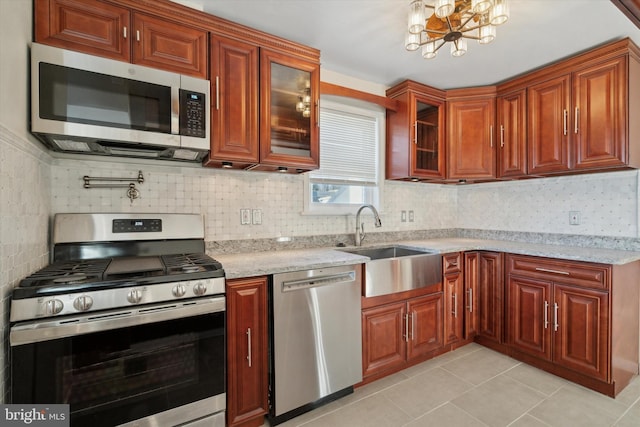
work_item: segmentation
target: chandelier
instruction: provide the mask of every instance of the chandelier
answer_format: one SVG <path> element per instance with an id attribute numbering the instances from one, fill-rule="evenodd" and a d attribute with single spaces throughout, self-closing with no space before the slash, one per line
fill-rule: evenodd
<path id="1" fill-rule="evenodd" d="M 415 0 L 410 3 L 408 26 L 408 30 L 405 40 L 405 48 L 410 51 L 414 51 L 422 47 L 422 56 L 427 59 L 435 58 L 439 49 L 447 42 L 451 42 L 451 56 L 458 57 L 464 55 L 467 50 L 467 39 L 475 39 L 481 44 L 488 44 L 496 38 L 496 26 L 508 21 L 509 15 L 507 0 L 434 0 L 433 5 L 427 4 L 422 0 Z M 427 9 L 434 12 L 429 16 Z"/>

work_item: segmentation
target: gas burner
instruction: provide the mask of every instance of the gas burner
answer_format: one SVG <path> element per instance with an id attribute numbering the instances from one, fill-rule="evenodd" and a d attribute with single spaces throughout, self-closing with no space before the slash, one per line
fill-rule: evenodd
<path id="1" fill-rule="evenodd" d="M 181 271 L 182 271 L 186 273 L 192 273 L 200 271 L 202 269 L 198 266 L 194 265 L 186 265 L 181 267 Z"/>

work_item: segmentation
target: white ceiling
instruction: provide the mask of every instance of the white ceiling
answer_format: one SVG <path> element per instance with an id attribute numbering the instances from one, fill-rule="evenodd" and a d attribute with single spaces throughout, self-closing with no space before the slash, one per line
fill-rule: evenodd
<path id="1" fill-rule="evenodd" d="M 470 40 L 467 54 L 459 58 L 450 57 L 448 46 L 443 47 L 435 59 L 425 61 L 418 51 L 408 53 L 403 46 L 409 0 L 177 0 L 201 8 L 208 13 L 291 40 L 320 49 L 322 68 L 386 86 L 391 86 L 405 79 L 410 79 L 442 89 L 492 84 L 609 41 L 628 36 L 640 46 L 640 30 L 609 0 L 509 0 L 511 16 L 508 22 L 497 28 L 497 39 L 489 45 L 480 45 Z"/>

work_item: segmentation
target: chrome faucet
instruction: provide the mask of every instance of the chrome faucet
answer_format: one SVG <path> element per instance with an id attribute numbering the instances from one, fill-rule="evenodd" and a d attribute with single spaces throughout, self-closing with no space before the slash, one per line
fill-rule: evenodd
<path id="1" fill-rule="evenodd" d="M 356 216 L 356 222 L 355 245 L 357 246 L 361 246 L 361 243 L 365 236 L 364 228 L 364 224 L 361 223 L 360 218 L 361 211 L 365 208 L 369 208 L 373 212 L 375 219 L 375 228 L 381 227 L 381 221 L 378 213 L 374 206 L 370 205 L 362 205 L 358 210 Z"/>

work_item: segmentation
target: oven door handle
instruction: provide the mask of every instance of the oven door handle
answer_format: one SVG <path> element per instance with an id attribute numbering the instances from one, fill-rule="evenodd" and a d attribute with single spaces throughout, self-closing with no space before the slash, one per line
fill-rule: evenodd
<path id="1" fill-rule="evenodd" d="M 219 296 L 170 304 L 159 304 L 143 306 L 125 310 L 98 312 L 81 316 L 76 316 L 52 320 L 43 320 L 20 323 L 11 327 L 9 339 L 11 346 L 27 344 L 72 336 L 152 323 L 225 311 L 226 301 L 225 296 Z"/>

